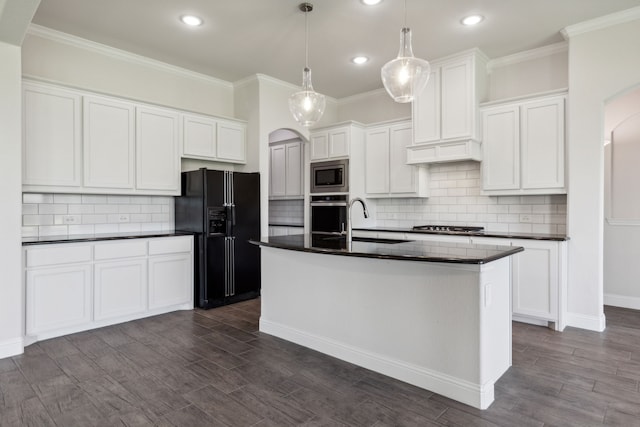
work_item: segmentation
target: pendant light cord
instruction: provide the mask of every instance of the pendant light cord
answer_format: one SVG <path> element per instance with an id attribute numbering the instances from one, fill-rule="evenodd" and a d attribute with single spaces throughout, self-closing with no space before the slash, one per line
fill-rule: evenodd
<path id="1" fill-rule="evenodd" d="M 406 29 L 407 25 L 407 0 L 404 0 L 404 26 Z"/>
<path id="2" fill-rule="evenodd" d="M 308 32 L 309 34 L 308 27 L 308 16 L 309 10 L 305 11 L 305 68 L 308 68 Z"/>

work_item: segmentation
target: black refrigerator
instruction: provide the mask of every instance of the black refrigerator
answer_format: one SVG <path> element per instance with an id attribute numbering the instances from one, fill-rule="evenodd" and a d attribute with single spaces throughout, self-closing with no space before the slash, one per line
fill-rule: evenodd
<path id="1" fill-rule="evenodd" d="M 176 230 L 195 233 L 194 281 L 195 295 L 195 304 L 202 308 L 211 308 L 252 298 L 259 296 L 261 284 L 259 247 L 249 243 L 249 239 L 260 239 L 260 173 L 244 173 L 203 169 L 181 173 L 181 195 L 175 199 L 175 220 Z"/>

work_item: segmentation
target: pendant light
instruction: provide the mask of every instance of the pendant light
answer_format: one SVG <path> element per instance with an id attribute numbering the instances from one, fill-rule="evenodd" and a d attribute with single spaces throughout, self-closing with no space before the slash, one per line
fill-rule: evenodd
<path id="1" fill-rule="evenodd" d="M 311 79 L 311 71 L 308 65 L 308 13 L 314 9 L 312 3 L 301 3 L 298 8 L 305 13 L 305 65 L 303 72 L 302 90 L 293 94 L 289 98 L 289 108 L 295 120 L 303 126 L 308 127 L 313 125 L 322 117 L 325 107 L 325 96 L 314 91 Z"/>
<path id="2" fill-rule="evenodd" d="M 411 30 L 406 26 L 407 14 L 405 0 L 404 5 L 405 17 L 404 15 L 405 24 L 401 31 L 400 44 L 400 49 L 397 58 L 386 63 L 381 70 L 381 76 L 383 84 L 388 93 L 396 102 L 401 103 L 412 102 L 415 96 L 421 92 L 427 84 L 430 74 L 430 64 L 425 60 L 414 57 L 412 50 L 411 37 Z"/>

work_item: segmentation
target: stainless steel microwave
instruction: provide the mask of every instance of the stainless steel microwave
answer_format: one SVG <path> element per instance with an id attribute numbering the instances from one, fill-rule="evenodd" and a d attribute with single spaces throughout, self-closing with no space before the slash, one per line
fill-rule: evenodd
<path id="1" fill-rule="evenodd" d="M 349 162 L 347 159 L 331 161 L 311 163 L 310 168 L 311 173 L 310 188 L 310 193 L 341 193 L 349 191 Z"/>

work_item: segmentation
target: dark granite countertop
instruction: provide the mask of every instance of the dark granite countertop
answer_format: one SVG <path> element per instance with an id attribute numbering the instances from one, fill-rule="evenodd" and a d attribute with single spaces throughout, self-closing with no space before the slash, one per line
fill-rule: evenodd
<path id="1" fill-rule="evenodd" d="M 86 242 L 107 240 L 130 239 L 145 238 L 164 237 L 193 235 L 194 233 L 178 231 L 149 231 L 145 232 L 133 232 L 113 233 L 91 234 L 66 235 L 54 236 L 26 237 L 22 238 L 22 245 L 50 244 Z"/>
<path id="2" fill-rule="evenodd" d="M 346 249 L 345 237 L 335 236 L 313 236 L 309 234 L 298 234 L 286 236 L 263 236 L 259 242 L 251 239 L 251 243 L 267 247 L 324 254 L 386 259 L 465 264 L 484 264 L 523 251 L 522 247 L 487 245 L 403 240 L 388 240 L 388 243 L 379 242 L 380 239 L 354 238 L 351 249 Z"/>
<path id="3" fill-rule="evenodd" d="M 414 230 L 410 228 L 392 227 L 353 227 L 354 231 L 394 232 L 405 233 L 431 234 L 442 235 L 457 235 L 481 237 L 489 237 L 515 239 L 549 240 L 554 241 L 564 241 L 569 240 L 569 236 L 558 234 L 534 233 L 507 232 L 481 231 L 463 232 L 441 231 Z"/>

